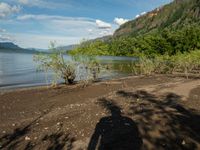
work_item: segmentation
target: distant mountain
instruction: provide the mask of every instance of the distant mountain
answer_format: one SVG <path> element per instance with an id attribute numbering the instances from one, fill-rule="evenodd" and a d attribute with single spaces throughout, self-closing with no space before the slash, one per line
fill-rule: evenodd
<path id="1" fill-rule="evenodd" d="M 13 43 L 11 42 L 1 42 L 0 45 L 0 49 L 23 49 Z"/>
<path id="2" fill-rule="evenodd" d="M 11 42 L 0 42 L 0 52 L 10 52 L 25 53 L 35 53 L 39 51 L 34 50 L 24 49 L 15 44 Z"/>
<path id="3" fill-rule="evenodd" d="M 127 36 L 133 36 L 142 35 L 151 32 L 162 30 L 167 28 L 173 30 L 179 29 L 185 26 L 191 25 L 194 24 L 200 25 L 200 0 L 175 0 L 169 4 L 162 6 L 135 19 L 124 24 L 114 33 L 114 37 Z"/>
<path id="4" fill-rule="evenodd" d="M 78 46 L 78 43 L 77 45 L 75 44 L 71 45 L 63 46 L 60 46 L 55 49 L 62 51 L 67 51 L 72 50 Z"/>

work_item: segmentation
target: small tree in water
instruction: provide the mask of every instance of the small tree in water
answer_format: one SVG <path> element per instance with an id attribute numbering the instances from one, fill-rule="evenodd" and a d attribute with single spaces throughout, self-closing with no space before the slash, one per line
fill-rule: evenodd
<path id="1" fill-rule="evenodd" d="M 51 42 L 50 45 L 50 53 L 48 54 L 38 54 L 34 55 L 34 61 L 39 64 L 38 67 L 41 71 L 42 70 L 46 72 L 49 71 L 53 71 L 55 74 L 55 79 L 56 81 L 59 77 L 60 78 L 64 79 L 66 85 L 67 83 L 71 84 L 73 83 L 76 76 L 75 71 L 75 66 L 73 62 L 71 61 L 67 61 L 65 60 L 62 52 L 58 51 L 55 47 L 55 42 Z"/>

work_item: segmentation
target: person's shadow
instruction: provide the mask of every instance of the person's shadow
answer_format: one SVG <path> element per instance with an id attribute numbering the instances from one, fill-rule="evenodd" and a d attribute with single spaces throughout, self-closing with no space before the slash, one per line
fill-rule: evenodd
<path id="1" fill-rule="evenodd" d="M 106 100 L 107 99 L 102 99 L 101 98 L 100 103 L 110 111 L 111 115 L 111 116 L 101 118 L 99 122 L 96 126 L 95 131 L 93 134 L 89 143 L 88 150 L 95 150 L 98 146 L 98 150 L 140 150 L 142 145 L 142 140 L 140 136 L 139 131 L 135 122 L 131 119 L 127 117 L 122 116 L 120 107 L 115 104 L 114 102 Z"/>

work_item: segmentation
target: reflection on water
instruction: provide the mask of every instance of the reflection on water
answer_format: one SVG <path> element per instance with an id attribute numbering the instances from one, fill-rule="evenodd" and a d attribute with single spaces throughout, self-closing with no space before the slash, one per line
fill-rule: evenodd
<path id="1" fill-rule="evenodd" d="M 53 78 L 53 74 L 49 72 L 46 76 L 44 72 L 37 72 L 36 69 L 36 65 L 33 61 L 33 54 L 15 53 L 4 53 L 0 52 L 0 89 L 12 88 L 21 87 L 33 86 L 49 84 L 50 83 L 52 78 Z M 110 64 L 114 66 L 115 70 L 108 74 L 101 74 L 100 78 L 105 79 L 111 78 L 114 77 L 124 76 L 130 73 L 129 69 L 125 69 L 124 71 L 119 71 L 121 65 L 126 66 L 134 60 L 134 58 L 128 57 L 114 57 L 108 56 L 106 57 L 98 57 L 101 63 L 108 64 Z M 66 56 L 67 59 L 71 59 L 70 56 Z"/>

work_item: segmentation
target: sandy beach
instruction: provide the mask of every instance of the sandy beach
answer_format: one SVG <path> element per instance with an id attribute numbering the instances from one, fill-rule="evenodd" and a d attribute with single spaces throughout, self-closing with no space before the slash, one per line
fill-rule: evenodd
<path id="1" fill-rule="evenodd" d="M 2 91 L 0 95 L 0 149 L 24 149 L 28 150 L 33 149 L 64 149 L 81 150 L 90 149 L 115 147 L 115 149 L 142 149 L 146 150 L 165 149 L 184 149 L 191 150 L 200 149 L 200 79 L 187 79 L 180 77 L 158 75 L 147 77 L 130 77 L 119 79 L 94 83 L 85 87 L 79 84 L 68 86 L 59 86 L 56 88 L 48 87 L 41 87 L 8 91 Z"/>

